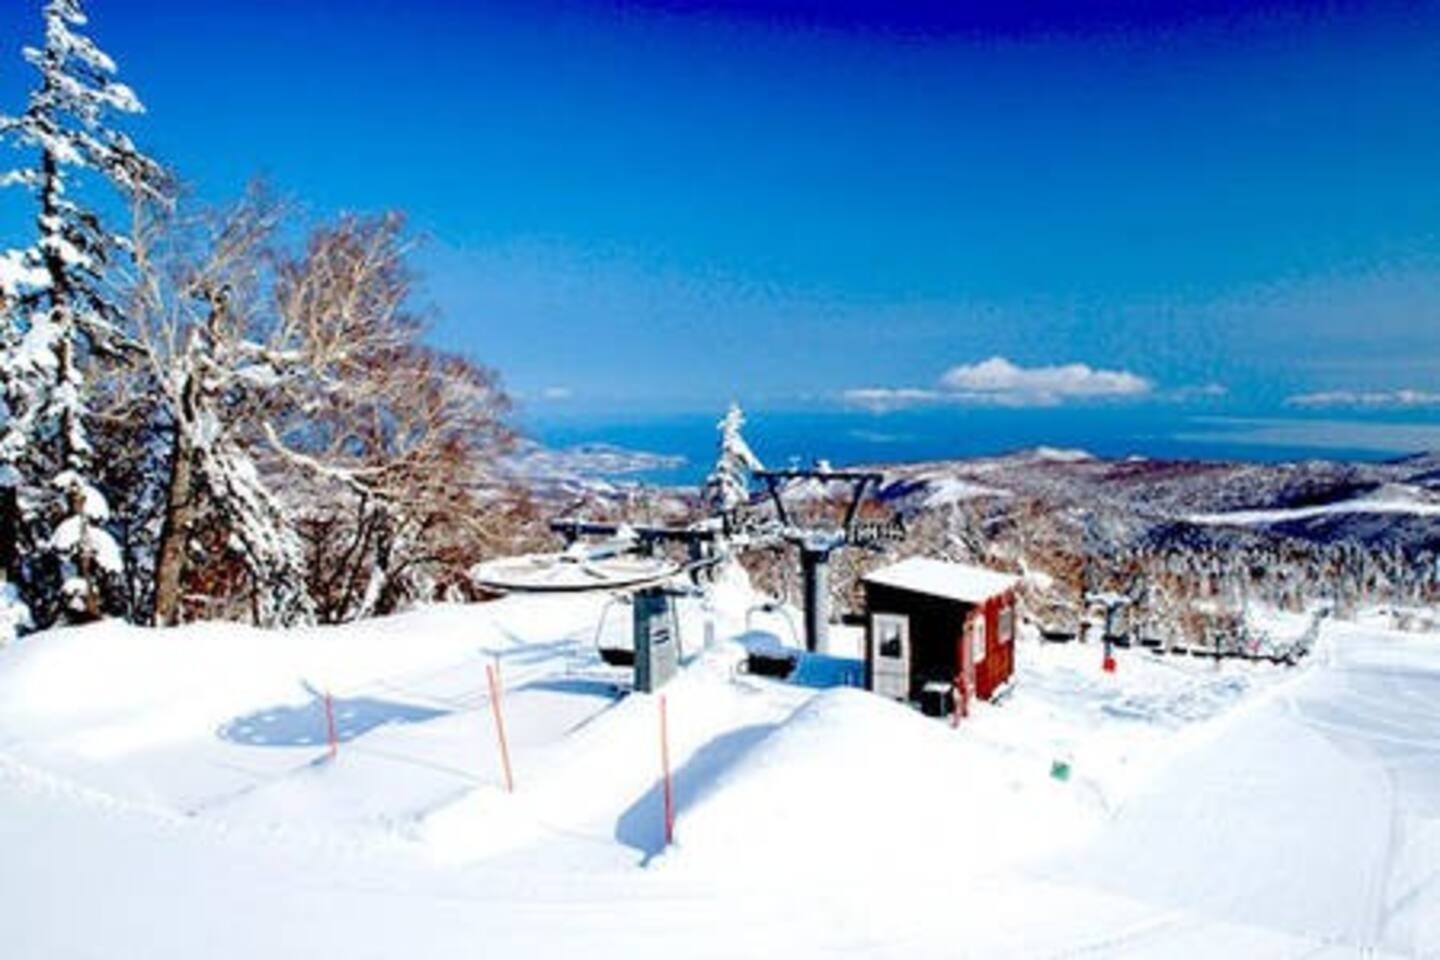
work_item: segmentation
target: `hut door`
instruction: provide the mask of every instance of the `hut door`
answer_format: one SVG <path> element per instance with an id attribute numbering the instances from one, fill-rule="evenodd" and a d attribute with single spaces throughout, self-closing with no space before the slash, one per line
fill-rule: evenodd
<path id="1" fill-rule="evenodd" d="M 908 700 L 910 696 L 910 664 L 911 658 L 909 617 L 900 614 L 874 613 L 871 620 L 871 632 L 873 640 L 873 672 L 874 692 L 898 700 Z"/>
<path id="2" fill-rule="evenodd" d="M 983 699 L 988 698 L 989 688 L 986 682 L 988 675 L 986 622 L 985 611 L 982 606 L 973 610 L 966 618 L 961 647 L 961 667 L 963 679 L 969 695 Z"/>

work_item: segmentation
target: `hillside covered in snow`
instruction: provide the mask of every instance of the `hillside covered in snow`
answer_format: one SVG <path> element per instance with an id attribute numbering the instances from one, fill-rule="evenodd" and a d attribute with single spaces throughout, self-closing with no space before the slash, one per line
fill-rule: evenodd
<path id="1" fill-rule="evenodd" d="M 1423 955 L 1440 941 L 1440 785 L 1433 759 L 1440 737 L 1432 705 L 1440 684 L 1440 635 L 1392 633 L 1384 621 L 1328 622 L 1308 668 L 1123 653 L 1117 674 L 1101 673 L 1097 646 L 1021 640 L 1013 692 L 955 727 L 843 684 L 845 670 L 800 671 L 794 683 L 745 674 L 745 649 L 782 626 L 735 585 L 680 608 L 685 668 L 664 691 L 676 815 L 674 845 L 665 845 L 658 696 L 628 693 L 628 672 L 603 665 L 596 640 L 628 629 L 628 613 L 604 598 L 516 598 L 480 605 L 438 606 L 349 626 L 275 632 L 218 624 L 156 630 L 105 623 L 35 635 L 0 653 L 0 886 L 7 956 L 205 957 L 558 955 L 582 950 L 588 956 L 1056 956 L 1204 956 Z M 499 667 L 515 791 L 506 792 L 486 667 Z M 1309 618 L 1275 614 L 1277 629 L 1301 631 Z M 332 703 L 337 751 L 327 750 L 326 697 Z"/>
<path id="2" fill-rule="evenodd" d="M 858 577 L 897 556 L 917 554 L 974 562 L 1021 574 L 1026 582 L 1026 614 L 1044 629 L 1075 632 L 1087 617 L 1087 595 L 1116 591 L 1130 598 L 1133 626 L 1159 641 L 1244 644 L 1243 612 L 1254 601 L 1299 610 L 1312 598 L 1346 611 L 1381 602 L 1422 611 L 1440 600 L 1440 475 L 1431 454 L 1378 464 L 1319 461 L 1273 464 L 1095 458 L 1081 451 L 1043 448 L 999 456 L 940 462 L 872 465 L 885 479 L 861 512 L 873 518 L 898 515 L 905 522 L 905 537 L 880 552 L 839 557 L 832 578 L 834 607 L 843 611 L 858 605 Z M 782 557 L 776 564 L 755 560 L 755 570 L 769 590 L 793 590 Z M 828 507 L 832 518 L 844 510 L 841 498 L 833 495 Z"/>

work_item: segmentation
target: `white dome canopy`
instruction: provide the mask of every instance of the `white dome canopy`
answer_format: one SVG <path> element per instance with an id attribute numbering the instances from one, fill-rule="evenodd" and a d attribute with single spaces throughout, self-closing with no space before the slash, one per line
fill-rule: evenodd
<path id="1" fill-rule="evenodd" d="M 665 580 L 679 572 L 679 565 L 668 559 L 627 554 L 598 558 L 569 552 L 529 554 L 483 562 L 472 568 L 471 577 L 480 586 L 504 592 L 572 592 L 629 588 Z"/>

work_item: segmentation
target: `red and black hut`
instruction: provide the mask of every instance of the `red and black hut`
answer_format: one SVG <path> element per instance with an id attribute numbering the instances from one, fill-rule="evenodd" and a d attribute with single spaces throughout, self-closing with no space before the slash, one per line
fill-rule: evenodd
<path id="1" fill-rule="evenodd" d="M 918 701 L 934 690 L 954 689 L 961 697 L 989 700 L 1014 672 L 1017 577 L 985 568 L 914 556 L 863 576 L 866 613 L 866 686 L 876 693 L 905 701 Z"/>

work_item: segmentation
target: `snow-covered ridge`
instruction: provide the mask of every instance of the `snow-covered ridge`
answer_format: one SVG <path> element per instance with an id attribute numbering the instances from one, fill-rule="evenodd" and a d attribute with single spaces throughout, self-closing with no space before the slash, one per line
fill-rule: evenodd
<path id="1" fill-rule="evenodd" d="M 1042 445 L 1027 451 L 1022 452 L 1021 456 L 1035 460 L 1062 463 L 1080 463 L 1098 460 L 1095 455 L 1085 450 L 1077 448 L 1057 448 Z"/>
<path id="2" fill-rule="evenodd" d="M 1437 509 L 1435 457 L 1427 454 L 1389 463 L 1370 464 L 1317 461 L 1272 464 L 1094 458 L 1082 452 L 1040 450 L 977 459 L 875 466 L 887 476 L 883 496 L 902 502 L 907 511 L 966 504 L 995 516 L 1037 505 L 1043 515 L 1067 511 L 1086 518 L 1092 533 L 1104 531 L 1121 547 L 1161 542 L 1194 547 L 1186 528 L 1204 527 L 1210 540 L 1232 536 L 1227 530 L 1246 526 L 1245 536 L 1264 535 L 1263 527 L 1295 520 L 1325 521 L 1285 531 L 1322 545 L 1348 539 L 1375 546 L 1432 549 L 1440 542 L 1440 532 L 1427 527 Z M 1037 519 L 1033 509 L 1026 514 L 1032 524 Z"/>
<path id="3" fill-rule="evenodd" d="M 1411 487 L 1396 485 L 1388 485 L 1371 495 L 1328 503 L 1286 508 L 1245 510 L 1190 514 L 1185 519 L 1191 523 L 1203 525 L 1269 525 L 1329 516 L 1352 514 L 1396 514 L 1423 517 L 1440 516 L 1440 502 Z"/>

